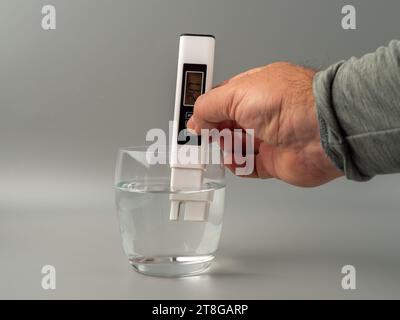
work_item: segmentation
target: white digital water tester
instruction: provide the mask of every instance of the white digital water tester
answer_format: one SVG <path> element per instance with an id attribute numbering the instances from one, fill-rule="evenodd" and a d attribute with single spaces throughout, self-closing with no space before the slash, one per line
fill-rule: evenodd
<path id="1" fill-rule="evenodd" d="M 188 121 L 192 115 L 195 102 L 200 95 L 211 89 L 213 76 L 214 58 L 215 38 L 211 35 L 189 34 L 180 35 L 176 90 L 173 129 L 171 148 L 171 189 L 178 190 L 187 188 L 192 189 L 201 188 L 203 183 L 204 165 L 201 145 L 201 137 L 195 137 L 188 132 L 186 127 Z M 170 195 L 171 204 L 170 213 L 170 220 L 178 220 L 180 215 L 184 215 L 183 219 L 191 221 L 203 221 L 207 220 L 210 202 L 213 200 L 213 191 L 206 192 L 182 193 L 177 192 Z M 188 152 L 192 155 L 191 160 L 183 162 L 178 155 L 183 151 Z"/>

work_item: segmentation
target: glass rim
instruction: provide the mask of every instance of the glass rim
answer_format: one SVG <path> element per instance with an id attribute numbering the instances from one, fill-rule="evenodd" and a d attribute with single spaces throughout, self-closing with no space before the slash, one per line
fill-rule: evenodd
<path id="1" fill-rule="evenodd" d="M 132 151 L 149 152 L 154 152 L 148 150 L 150 146 L 148 145 L 139 145 L 135 146 L 119 147 L 118 150 L 120 152 L 128 152 Z M 169 150 L 170 146 L 169 145 L 165 145 L 166 148 L 169 148 L 164 150 Z M 161 152 L 164 152 L 162 149 Z"/>
<path id="2" fill-rule="evenodd" d="M 150 145 L 139 145 L 137 146 L 119 147 L 117 152 L 133 152 L 150 153 L 154 154 L 154 149 L 148 150 L 152 146 Z M 157 150 L 158 153 L 171 153 L 171 146 L 173 145 L 167 144 L 163 145 L 160 146 L 162 147 L 158 147 Z M 219 151 L 223 152 L 222 151 L 221 147 L 218 145 L 213 144 L 215 143 L 210 143 L 208 147 L 208 149 Z"/>

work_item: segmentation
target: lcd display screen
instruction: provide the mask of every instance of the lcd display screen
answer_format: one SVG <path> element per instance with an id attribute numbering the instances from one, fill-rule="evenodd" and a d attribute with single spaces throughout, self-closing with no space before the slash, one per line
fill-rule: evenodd
<path id="1" fill-rule="evenodd" d="M 204 73 L 199 71 L 186 71 L 185 84 L 184 101 L 184 105 L 187 106 L 194 106 L 196 99 L 202 94 L 203 82 Z"/>

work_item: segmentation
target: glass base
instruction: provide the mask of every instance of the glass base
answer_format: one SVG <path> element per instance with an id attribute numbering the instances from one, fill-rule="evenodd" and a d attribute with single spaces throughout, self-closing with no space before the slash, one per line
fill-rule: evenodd
<path id="1" fill-rule="evenodd" d="M 214 258 L 213 254 L 205 256 L 198 256 L 166 257 L 137 257 L 129 259 L 130 263 L 134 268 L 138 272 L 146 275 L 164 277 L 182 277 L 196 275 L 206 271 Z"/>

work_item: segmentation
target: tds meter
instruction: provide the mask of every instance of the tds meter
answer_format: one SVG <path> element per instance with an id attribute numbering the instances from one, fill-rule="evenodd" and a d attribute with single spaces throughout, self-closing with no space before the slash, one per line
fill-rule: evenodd
<path id="1" fill-rule="evenodd" d="M 184 220 L 195 221 L 203 221 L 207 220 L 210 202 L 213 198 L 213 191 L 195 192 L 184 192 L 184 190 L 200 190 L 203 184 L 204 164 L 204 151 L 202 145 L 201 137 L 191 134 L 187 129 L 187 123 L 192 115 L 195 102 L 200 95 L 211 89 L 212 85 L 214 58 L 215 39 L 213 35 L 193 34 L 182 34 L 180 37 L 176 89 L 173 129 L 171 148 L 171 189 L 178 191 L 170 195 L 171 204 L 170 213 L 170 220 L 178 220 L 182 214 Z"/>

